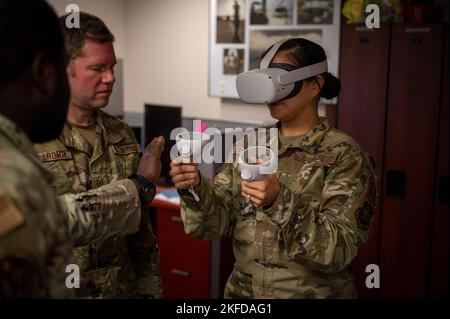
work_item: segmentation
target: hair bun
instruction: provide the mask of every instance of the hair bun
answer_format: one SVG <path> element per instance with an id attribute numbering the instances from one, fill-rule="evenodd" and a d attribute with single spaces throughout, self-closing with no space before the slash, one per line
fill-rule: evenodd
<path id="1" fill-rule="evenodd" d="M 330 73 L 326 72 L 327 73 L 323 74 L 324 78 L 324 84 L 321 91 L 321 95 L 320 96 L 326 99 L 331 99 L 337 96 L 338 96 L 339 93 L 341 89 L 341 83 L 339 79 L 338 79 Z"/>

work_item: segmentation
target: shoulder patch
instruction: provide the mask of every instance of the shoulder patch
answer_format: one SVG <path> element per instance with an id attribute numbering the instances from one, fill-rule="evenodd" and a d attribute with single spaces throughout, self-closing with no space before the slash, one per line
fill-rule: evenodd
<path id="1" fill-rule="evenodd" d="M 363 230 L 368 230 L 370 226 L 370 222 L 374 213 L 374 211 L 367 201 L 366 201 L 362 207 L 360 208 L 355 212 L 356 216 L 356 220 L 359 228 Z"/>
<path id="2" fill-rule="evenodd" d="M 24 220 L 24 216 L 22 214 L 13 202 L 9 199 L 5 197 L 0 195 L 0 237 L 7 234 L 19 226 L 23 224 Z"/>
<path id="3" fill-rule="evenodd" d="M 43 152 L 37 154 L 42 162 L 47 162 L 52 161 L 63 160 L 72 159 L 72 155 L 70 152 L 62 150 L 57 151 Z"/>
<path id="4" fill-rule="evenodd" d="M 114 153 L 119 154 L 126 155 L 124 154 L 139 153 L 140 151 L 140 145 L 138 144 L 130 144 L 126 145 L 122 145 L 118 146 L 119 145 L 113 145 L 113 149 Z"/>

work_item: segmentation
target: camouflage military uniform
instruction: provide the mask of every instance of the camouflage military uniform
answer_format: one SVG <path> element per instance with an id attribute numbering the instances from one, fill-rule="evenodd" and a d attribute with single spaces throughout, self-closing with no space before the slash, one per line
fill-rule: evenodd
<path id="1" fill-rule="evenodd" d="M 113 234 L 127 235 L 137 232 L 140 222 L 140 203 L 138 191 L 131 180 L 118 181 L 86 193 L 68 195 L 57 198 L 54 191 L 51 187 L 52 175 L 41 163 L 35 153 L 28 137 L 10 120 L 0 115 L 0 293 L 0 297 L 12 297 L 63 298 L 73 296 L 73 289 L 68 289 L 65 284 L 66 276 L 66 266 L 72 263 L 72 253 L 73 243 L 84 244 L 92 241 L 105 239 Z"/>
<path id="2" fill-rule="evenodd" d="M 60 137 L 56 140 L 47 143 L 34 145 L 41 160 L 56 176 L 53 184 L 58 194 L 75 193 L 82 192 L 102 186 L 116 180 L 125 178 L 136 172 L 140 156 L 140 148 L 130 128 L 124 122 L 102 111 L 96 111 L 96 142 L 94 150 L 80 134 L 76 127 L 66 124 Z M 77 297 L 131 298 L 144 296 L 158 298 L 160 294 L 159 263 L 159 253 L 149 220 L 147 207 L 143 207 L 142 212 L 148 222 L 142 224 L 138 233 L 128 237 L 116 236 L 104 241 L 76 248 L 74 254 L 75 262 L 81 267 L 81 289 L 77 289 Z"/>
<path id="3" fill-rule="evenodd" d="M 245 213 L 246 201 L 241 194 L 241 179 L 237 164 L 224 164 L 210 183 L 202 178 L 200 183 L 199 194 L 201 200 L 197 203 L 190 194 L 182 190 L 182 216 L 186 233 L 202 239 L 215 239 L 222 235 L 232 236 L 234 253 L 236 260 L 234 269 L 228 280 L 225 290 L 225 296 L 231 298 L 351 298 L 356 296 L 353 277 L 348 268 L 360 245 L 366 241 L 376 202 L 376 176 L 372 160 L 353 139 L 328 125 L 325 118 L 321 118 L 320 123 L 305 135 L 287 143 L 280 138 L 277 175 L 281 184 L 281 192 L 272 206 Z M 235 153 L 242 151 L 235 148 Z"/>

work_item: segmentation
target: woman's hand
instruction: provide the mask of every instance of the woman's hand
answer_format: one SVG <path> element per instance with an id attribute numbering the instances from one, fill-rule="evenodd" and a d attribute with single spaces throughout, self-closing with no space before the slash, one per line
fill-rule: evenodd
<path id="1" fill-rule="evenodd" d="M 255 207 L 268 206 L 273 204 L 277 198 L 280 192 L 281 188 L 280 182 L 275 174 L 269 174 L 264 176 L 263 180 L 253 181 L 242 181 L 242 195 L 247 198 L 252 202 Z"/>
<path id="2" fill-rule="evenodd" d="M 170 164 L 171 168 L 169 172 L 173 183 L 177 189 L 188 189 L 191 187 L 198 187 L 200 180 L 197 163 L 188 163 L 176 162 L 172 161 Z"/>

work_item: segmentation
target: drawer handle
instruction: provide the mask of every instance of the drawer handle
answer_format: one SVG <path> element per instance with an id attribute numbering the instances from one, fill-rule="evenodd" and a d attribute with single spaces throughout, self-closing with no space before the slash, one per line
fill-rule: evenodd
<path id="1" fill-rule="evenodd" d="M 369 37 L 365 36 L 361 36 L 363 37 L 360 37 L 360 42 L 363 43 L 369 43 L 370 41 Z"/>
<path id="2" fill-rule="evenodd" d="M 438 188 L 439 186 L 438 193 L 438 200 L 439 204 L 444 205 L 448 205 L 449 203 L 449 194 L 450 190 L 449 185 L 449 176 L 443 176 L 439 178 L 439 183 Z"/>
<path id="3" fill-rule="evenodd" d="M 181 270 L 174 268 L 172 268 L 171 271 L 172 274 L 181 275 L 179 276 L 187 277 L 191 274 L 190 273 L 186 271 Z"/>
<path id="4" fill-rule="evenodd" d="M 178 216 L 171 216 L 171 221 L 179 223 L 182 223 L 182 218 Z"/>

